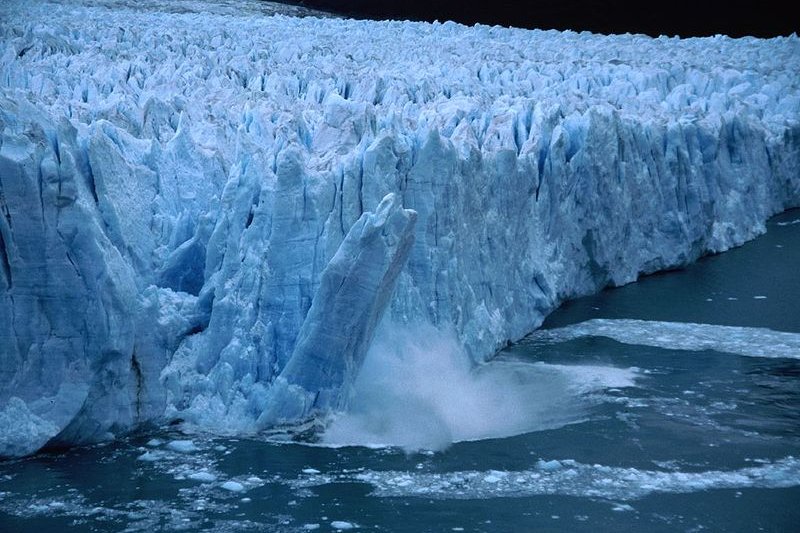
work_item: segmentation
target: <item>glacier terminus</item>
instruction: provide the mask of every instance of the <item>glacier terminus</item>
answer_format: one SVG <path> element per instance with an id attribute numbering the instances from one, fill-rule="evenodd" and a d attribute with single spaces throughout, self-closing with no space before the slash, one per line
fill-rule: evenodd
<path id="1" fill-rule="evenodd" d="M 529 334 L 562 302 L 735 247 L 761 234 L 769 216 L 800 204 L 800 38 L 653 38 L 419 22 L 363 21 L 282 15 L 252 16 L 262 2 L 241 3 L 7 0 L 0 10 L 0 457 L 26 456 L 46 447 L 107 441 L 148 423 L 177 422 L 216 434 L 245 435 L 325 417 L 346 407 L 369 348 L 393 327 L 455 338 L 470 365 L 481 365 L 503 347 Z"/>

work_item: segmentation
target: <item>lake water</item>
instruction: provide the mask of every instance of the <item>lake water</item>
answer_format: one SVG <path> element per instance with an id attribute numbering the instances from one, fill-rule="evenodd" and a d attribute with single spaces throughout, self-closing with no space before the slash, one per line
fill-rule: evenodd
<path id="1" fill-rule="evenodd" d="M 374 362 L 371 372 L 390 371 L 398 385 L 362 386 L 352 412 L 338 421 L 317 445 L 210 437 L 160 429 L 109 444 L 0 463 L 0 531 L 133 531 L 151 530 L 277 531 L 338 530 L 411 531 L 797 531 L 800 515 L 800 209 L 771 219 L 767 234 L 746 245 L 678 271 L 650 276 L 630 285 L 568 303 L 549 317 L 543 329 L 507 350 L 477 373 L 461 368 L 446 341 L 416 344 L 416 355 Z M 383 442 L 399 446 L 342 446 L 349 442 Z"/>

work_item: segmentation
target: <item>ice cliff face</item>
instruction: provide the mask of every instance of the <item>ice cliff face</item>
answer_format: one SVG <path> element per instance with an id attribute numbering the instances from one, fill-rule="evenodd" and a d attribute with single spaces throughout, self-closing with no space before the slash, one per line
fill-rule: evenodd
<path id="1" fill-rule="evenodd" d="M 0 456 L 25 455 L 48 445 L 106 440 L 145 421 L 184 419 L 214 432 L 248 432 L 340 408 L 383 314 L 395 323 L 431 325 L 454 332 L 476 362 L 536 328 L 547 313 L 564 300 L 740 244 L 760 233 L 768 216 L 800 202 L 800 39 L 657 39 L 431 24 L 253 16 L 254 4 L 217 7 L 177 0 L 129 6 L 123 1 L 87 2 L 8 2 L 0 6 L 0 353 Z"/>

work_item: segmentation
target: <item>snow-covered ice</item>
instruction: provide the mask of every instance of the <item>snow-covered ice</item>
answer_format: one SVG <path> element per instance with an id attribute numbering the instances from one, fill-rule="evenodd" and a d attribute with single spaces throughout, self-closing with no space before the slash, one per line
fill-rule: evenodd
<path id="1" fill-rule="evenodd" d="M 249 0 L 210 3 L 185 0 L 9 0 L 0 5 L 0 373 L 0 456 L 29 454 L 48 444 L 73 444 L 111 439 L 146 421 L 182 420 L 210 431 L 245 433 L 344 406 L 383 315 L 403 327 L 430 327 L 456 338 L 470 361 L 481 361 L 539 326 L 545 315 L 562 301 L 735 246 L 763 232 L 768 216 L 800 203 L 800 39 L 658 39 L 435 24 L 268 16 L 274 6 Z"/>

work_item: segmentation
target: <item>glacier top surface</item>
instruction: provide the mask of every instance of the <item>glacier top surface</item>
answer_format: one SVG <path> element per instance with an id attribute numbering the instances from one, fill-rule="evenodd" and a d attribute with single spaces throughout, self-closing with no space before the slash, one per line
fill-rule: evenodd
<path id="1" fill-rule="evenodd" d="M 604 36 L 581 33 L 406 22 L 260 16 L 276 12 L 273 4 L 262 2 L 158 0 L 132 3 L 127 0 L 86 0 L 71 2 L 40 1 L 3 3 L 0 36 L 5 43 L 0 88 L 5 94 L 20 91 L 38 104 L 87 123 L 102 117 L 119 124 L 150 97 L 171 98 L 214 145 L 235 132 L 245 107 L 270 106 L 275 113 L 286 112 L 302 119 L 311 134 L 325 121 L 342 121 L 348 111 L 324 105 L 331 94 L 373 109 L 381 122 L 400 122 L 403 127 L 427 124 L 449 137 L 464 119 L 471 122 L 481 145 L 489 123 L 533 98 L 544 107 L 556 106 L 564 116 L 601 104 L 646 120 L 715 121 L 721 113 L 733 112 L 756 116 L 769 128 L 781 131 L 788 122 L 796 122 L 800 99 L 800 38 L 653 38 L 637 35 Z M 281 6 L 278 13 L 295 11 Z"/>

